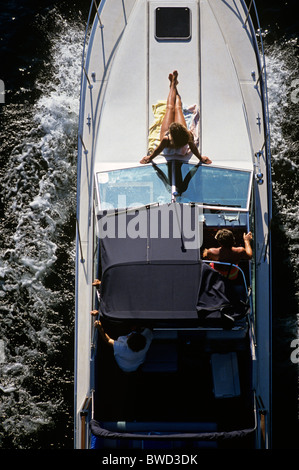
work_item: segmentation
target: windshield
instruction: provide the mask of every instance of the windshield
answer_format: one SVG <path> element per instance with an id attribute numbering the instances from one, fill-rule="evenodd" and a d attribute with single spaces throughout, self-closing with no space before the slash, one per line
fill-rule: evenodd
<path id="1" fill-rule="evenodd" d="M 177 193 L 176 202 L 194 202 L 214 206 L 225 206 L 246 209 L 249 195 L 251 176 L 249 171 L 234 170 L 209 166 L 194 165 L 175 161 L 158 165 L 154 164 L 124 169 L 98 173 L 97 178 L 101 209 L 111 209 L 141 206 L 157 202 L 161 204 L 171 202 L 171 186 L 175 183 Z"/>

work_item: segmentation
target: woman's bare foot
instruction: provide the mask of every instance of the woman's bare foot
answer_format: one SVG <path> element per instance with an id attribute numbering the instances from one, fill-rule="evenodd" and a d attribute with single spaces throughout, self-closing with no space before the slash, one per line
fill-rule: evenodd
<path id="1" fill-rule="evenodd" d="M 173 71 L 173 73 L 170 73 L 168 77 L 170 82 L 170 87 L 173 84 L 175 86 L 179 85 L 178 84 L 178 79 L 177 81 L 178 73 L 177 71 Z"/>
<path id="2" fill-rule="evenodd" d="M 174 84 L 177 85 L 178 83 L 178 78 L 177 80 L 178 76 L 178 72 L 176 71 L 177 70 L 173 71 L 173 76 Z"/>

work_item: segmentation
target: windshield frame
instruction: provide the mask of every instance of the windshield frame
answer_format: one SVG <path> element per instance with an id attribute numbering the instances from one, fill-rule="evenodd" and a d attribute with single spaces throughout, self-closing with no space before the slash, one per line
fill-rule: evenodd
<path id="1" fill-rule="evenodd" d="M 189 201 L 184 202 L 176 201 L 184 204 L 195 204 L 200 207 L 207 209 L 244 212 L 248 212 L 250 207 L 253 176 L 253 171 L 248 169 L 236 168 L 229 167 L 217 165 L 203 165 L 205 167 L 221 169 L 230 171 L 234 171 L 245 172 L 249 174 L 248 190 L 247 194 L 246 205 L 245 207 L 241 207 L 236 205 L 227 205 L 227 206 L 215 203 L 210 204 L 196 201 Z M 140 165 L 135 165 L 137 166 L 118 168 L 117 169 L 111 168 L 110 170 L 96 171 L 95 174 L 95 187 L 96 193 L 97 205 L 100 210 L 106 210 L 102 206 L 100 191 L 99 187 L 100 181 L 99 182 L 100 175 L 111 172 L 125 170 L 141 168 Z M 114 208 L 116 210 L 131 209 L 129 210 L 137 209 L 141 205 L 135 206 L 137 207 L 133 206 Z M 170 162 L 169 161 L 156 163 L 152 162 L 152 166 L 159 167 Z M 169 195 L 169 199 L 166 204 L 177 200 L 170 192 Z M 143 204 L 145 206 L 162 203 L 159 201 L 152 201 L 147 204 Z M 183 162 L 192 166 L 196 167 L 201 165 L 196 164 L 188 162 Z M 176 161 L 182 162 L 182 160 L 171 159 L 172 164 L 175 164 Z"/>

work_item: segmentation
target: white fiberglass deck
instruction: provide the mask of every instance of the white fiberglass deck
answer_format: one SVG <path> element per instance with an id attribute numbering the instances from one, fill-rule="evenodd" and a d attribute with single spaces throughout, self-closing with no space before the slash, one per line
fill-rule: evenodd
<path id="1" fill-rule="evenodd" d="M 159 100 L 166 100 L 169 89 L 168 74 L 176 68 L 179 73 L 179 89 L 183 102 L 186 106 L 198 104 L 200 108 L 201 120 L 200 147 L 203 154 L 209 156 L 215 164 L 235 168 L 252 169 L 254 152 L 258 151 L 261 145 L 257 140 L 263 139 L 262 130 L 257 124 L 257 118 L 262 115 L 258 93 L 254 87 L 253 72 L 258 75 L 254 50 L 247 47 L 250 40 L 247 29 L 243 27 L 244 13 L 237 10 L 231 0 L 231 8 L 221 2 L 189 0 L 184 3 L 191 11 L 191 29 L 192 35 L 190 41 L 169 41 L 157 40 L 155 36 L 155 16 L 157 7 L 175 6 L 177 2 L 138 1 L 132 12 L 132 21 L 125 31 L 119 46 L 118 54 L 113 62 L 101 113 L 101 120 L 96 147 L 96 168 L 104 170 L 135 165 L 147 152 L 148 127 L 153 121 L 152 106 Z M 257 109 L 248 109 L 244 101 L 250 94 L 250 106 Z M 229 22 L 232 26 L 227 28 Z"/>

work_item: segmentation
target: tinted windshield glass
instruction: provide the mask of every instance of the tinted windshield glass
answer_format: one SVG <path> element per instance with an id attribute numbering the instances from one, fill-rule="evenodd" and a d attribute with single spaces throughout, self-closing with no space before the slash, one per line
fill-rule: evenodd
<path id="1" fill-rule="evenodd" d="M 141 167 L 137 167 L 110 171 L 97 174 L 98 180 L 100 200 L 102 209 L 132 207 L 137 207 L 155 202 L 164 203 L 171 201 L 171 190 L 168 181 L 163 181 L 159 176 L 159 174 L 167 175 L 168 169 L 167 164 L 163 164 L 158 167 L 155 165 L 146 165 Z"/>
<path id="2" fill-rule="evenodd" d="M 137 207 L 155 202 L 166 203 L 171 201 L 172 169 L 172 163 L 175 163 L 175 181 L 177 192 L 177 202 L 195 202 L 210 205 L 232 206 L 245 209 L 247 205 L 251 173 L 246 171 L 233 170 L 208 166 L 197 166 L 176 161 L 158 165 L 154 164 L 100 173 L 97 174 L 100 200 L 102 209 L 132 207 Z"/>
<path id="3" fill-rule="evenodd" d="M 233 206 L 241 208 L 246 208 L 249 194 L 249 188 L 251 173 L 248 171 L 243 171 L 220 168 L 216 168 L 211 166 L 196 166 L 188 164 L 182 164 L 178 163 L 176 173 L 177 189 L 179 193 L 178 202 L 200 202 L 204 204 L 211 205 Z"/>

